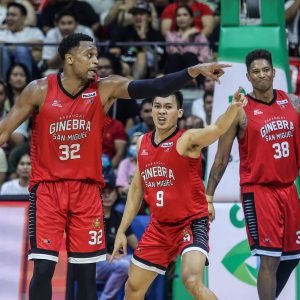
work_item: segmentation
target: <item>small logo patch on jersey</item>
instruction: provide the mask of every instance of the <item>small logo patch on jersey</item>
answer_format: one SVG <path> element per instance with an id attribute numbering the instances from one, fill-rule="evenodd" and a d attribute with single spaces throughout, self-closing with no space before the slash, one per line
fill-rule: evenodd
<path id="1" fill-rule="evenodd" d="M 84 103 L 89 104 L 93 104 L 94 102 L 94 98 L 90 99 L 86 99 L 85 98 Z"/>
<path id="2" fill-rule="evenodd" d="M 281 108 L 285 108 L 287 106 L 288 102 L 288 100 L 286 99 L 282 100 L 277 100 L 276 102 Z"/>
<path id="3" fill-rule="evenodd" d="M 43 242 L 46 244 L 50 244 L 52 242 L 48 239 L 44 239 Z"/>
<path id="4" fill-rule="evenodd" d="M 147 150 L 145 149 L 144 148 L 141 154 L 143 156 L 145 156 L 149 154 Z"/>
<path id="5" fill-rule="evenodd" d="M 161 143 L 161 147 L 165 148 L 169 148 L 173 146 L 173 142 L 166 142 L 162 144 Z"/>
<path id="6" fill-rule="evenodd" d="M 89 93 L 83 93 L 82 96 L 83 99 L 91 98 L 96 96 L 96 91 Z"/>
<path id="7" fill-rule="evenodd" d="M 256 109 L 255 111 L 254 109 L 254 115 L 260 115 L 264 113 L 259 109 Z"/>
<path id="8" fill-rule="evenodd" d="M 93 226 L 95 229 L 99 229 L 101 224 L 100 221 L 100 219 L 98 218 L 96 218 L 93 223 Z"/>
<path id="9" fill-rule="evenodd" d="M 61 108 L 62 106 L 60 102 L 60 100 L 53 100 L 52 105 L 52 106 L 59 107 Z"/>

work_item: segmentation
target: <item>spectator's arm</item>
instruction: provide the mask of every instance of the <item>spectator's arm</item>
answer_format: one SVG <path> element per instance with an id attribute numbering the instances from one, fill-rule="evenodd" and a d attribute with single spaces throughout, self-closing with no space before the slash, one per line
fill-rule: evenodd
<path id="1" fill-rule="evenodd" d="M 208 36 L 213 32 L 215 26 L 214 19 L 212 15 L 204 15 L 202 18 L 202 22 L 203 28 L 202 33 Z"/>
<path id="2" fill-rule="evenodd" d="M 36 26 L 37 21 L 36 14 L 35 10 L 32 4 L 27 0 L 24 0 L 20 2 L 22 3 L 20 4 L 24 5 L 27 11 L 27 15 L 26 19 L 25 24 L 29 26 Z"/>
<path id="3" fill-rule="evenodd" d="M 163 19 L 161 23 L 161 33 L 165 36 L 167 32 L 169 32 L 171 30 L 172 20 L 170 19 Z"/>
<path id="4" fill-rule="evenodd" d="M 114 168 L 117 168 L 119 164 L 119 162 L 123 159 L 124 155 L 124 153 L 126 146 L 126 141 L 122 140 L 115 140 L 114 143 L 115 148 L 116 152 L 113 158 L 112 159 L 112 164 Z"/>
<path id="5" fill-rule="evenodd" d="M 300 8 L 300 0 L 296 0 L 288 7 L 286 7 L 285 12 L 285 20 L 287 24 L 292 22 L 297 14 L 297 13 Z"/>

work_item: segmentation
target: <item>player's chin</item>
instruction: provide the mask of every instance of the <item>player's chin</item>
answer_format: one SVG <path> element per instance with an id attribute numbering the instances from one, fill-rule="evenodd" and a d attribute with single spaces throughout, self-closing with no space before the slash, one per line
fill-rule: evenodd
<path id="1" fill-rule="evenodd" d="M 91 81 L 96 79 L 96 75 L 97 76 L 96 72 L 92 71 L 88 71 L 87 76 L 87 80 Z"/>

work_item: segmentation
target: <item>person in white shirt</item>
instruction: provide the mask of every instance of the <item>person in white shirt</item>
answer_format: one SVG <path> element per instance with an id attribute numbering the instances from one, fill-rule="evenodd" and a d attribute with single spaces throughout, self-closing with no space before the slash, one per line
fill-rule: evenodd
<path id="1" fill-rule="evenodd" d="M 46 73 L 55 72 L 62 66 L 62 62 L 60 58 L 57 50 L 58 48 L 58 44 L 66 37 L 71 34 L 76 33 L 81 33 L 86 34 L 90 36 L 95 40 L 94 34 L 91 29 L 85 26 L 78 24 L 74 15 L 69 11 L 62 11 L 57 17 L 56 22 L 56 26 L 48 31 L 45 39 L 45 43 L 50 43 L 57 44 L 53 46 L 49 45 L 44 46 L 42 55 L 42 59 L 46 62 L 47 68 L 50 70 Z"/>
<path id="2" fill-rule="evenodd" d="M 20 159 L 17 168 L 16 172 L 18 176 L 18 178 L 5 182 L 2 186 L 0 193 L 0 195 L 27 195 L 29 194 L 28 190 L 29 182 L 31 167 L 31 163 L 29 154 L 24 154 Z"/>
<path id="3" fill-rule="evenodd" d="M 44 39 L 44 36 L 41 30 L 36 27 L 27 27 L 25 23 L 27 12 L 26 8 L 20 3 L 10 2 L 7 7 L 6 20 L 5 18 L 6 26 L 4 29 L 0 29 L 0 42 L 16 44 L 15 45 L 3 46 L 2 49 L 2 60 L 3 64 L 2 69 L 2 78 L 6 78 L 6 74 L 12 63 L 22 63 L 27 67 L 31 75 L 33 74 L 34 64 L 41 59 L 41 46 L 35 45 L 30 46 L 18 45 L 21 43 L 26 43 L 30 44 L 43 43 Z"/>

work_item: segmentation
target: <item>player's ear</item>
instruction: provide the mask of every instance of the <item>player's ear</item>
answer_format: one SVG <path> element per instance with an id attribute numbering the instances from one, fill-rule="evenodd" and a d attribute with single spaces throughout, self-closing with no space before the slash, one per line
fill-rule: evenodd
<path id="1" fill-rule="evenodd" d="M 70 65 L 74 64 L 73 63 L 73 56 L 70 54 L 66 54 L 65 57 L 66 62 Z"/>
<path id="2" fill-rule="evenodd" d="M 178 118 L 181 118 L 183 115 L 183 109 L 179 109 L 178 112 Z"/>

